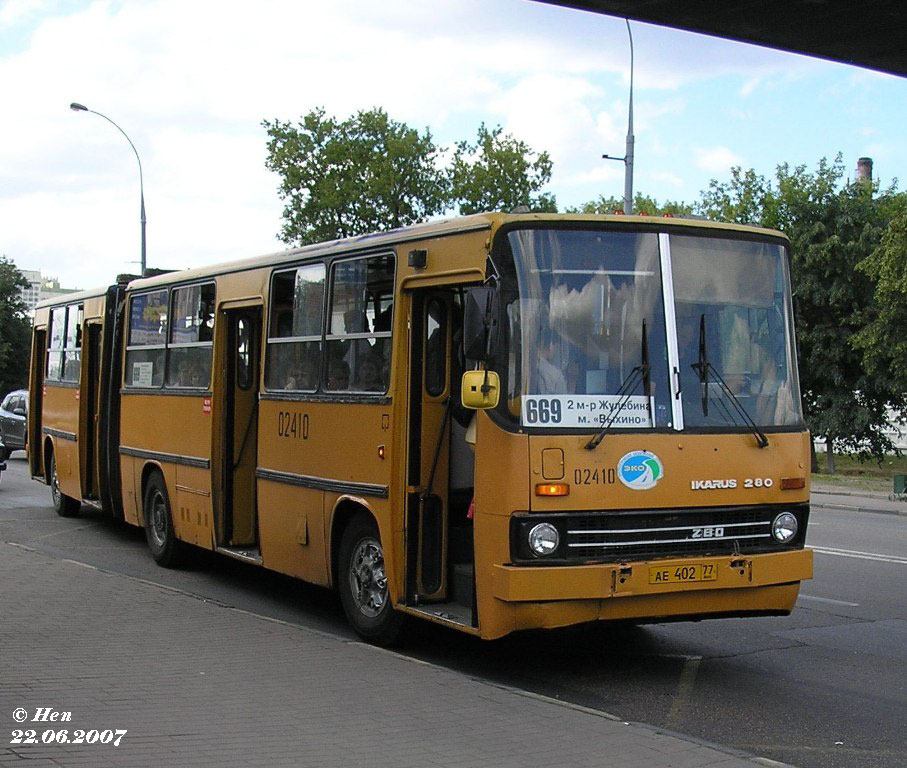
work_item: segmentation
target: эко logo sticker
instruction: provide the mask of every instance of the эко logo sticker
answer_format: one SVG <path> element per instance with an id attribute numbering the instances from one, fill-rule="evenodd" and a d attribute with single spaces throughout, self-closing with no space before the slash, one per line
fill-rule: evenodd
<path id="1" fill-rule="evenodd" d="M 655 454 L 647 451 L 634 451 L 624 455 L 617 463 L 617 473 L 621 483 L 634 490 L 647 490 L 653 488 L 664 474 L 663 464 Z"/>

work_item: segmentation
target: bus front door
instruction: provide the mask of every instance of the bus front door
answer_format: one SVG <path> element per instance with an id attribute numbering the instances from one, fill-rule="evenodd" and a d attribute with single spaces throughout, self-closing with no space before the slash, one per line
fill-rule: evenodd
<path id="1" fill-rule="evenodd" d="M 471 497 L 472 456 L 464 439 L 465 430 L 455 418 L 459 401 L 459 389 L 452 380 L 459 377 L 459 369 L 452 356 L 458 307 L 453 291 L 424 290 L 412 294 L 410 356 L 407 497 L 407 603 L 412 607 L 467 625 L 473 624 L 473 592 L 471 571 L 462 578 L 463 561 L 472 561 L 471 525 L 466 536 L 460 522 L 465 522 Z"/>

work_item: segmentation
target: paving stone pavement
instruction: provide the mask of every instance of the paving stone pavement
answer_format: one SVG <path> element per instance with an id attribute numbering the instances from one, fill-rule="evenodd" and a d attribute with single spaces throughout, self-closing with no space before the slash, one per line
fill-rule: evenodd
<path id="1" fill-rule="evenodd" d="M 610 768 L 747 768 L 779 764 L 640 724 L 626 724 L 610 715 L 482 681 L 393 653 L 205 600 L 176 590 L 0 541 L 0 767 L 39 768 L 62 766 L 349 766 L 507 768 L 606 766 Z M 34 730 L 37 744 L 14 744 L 15 730 Z M 118 729 L 126 731 L 118 745 L 99 743 Z M 39 743 L 49 733 L 63 740 L 62 729 L 71 743 Z M 72 714 L 70 720 L 52 720 L 51 712 Z M 80 733 L 97 743 L 72 744 Z"/>

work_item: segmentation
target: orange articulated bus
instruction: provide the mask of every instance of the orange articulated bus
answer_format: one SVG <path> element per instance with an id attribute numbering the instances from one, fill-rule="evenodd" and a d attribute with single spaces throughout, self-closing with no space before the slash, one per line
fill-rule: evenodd
<path id="1" fill-rule="evenodd" d="M 349 620 L 360 635 L 376 643 L 392 642 L 405 616 L 419 617 L 489 639 L 517 630 L 611 620 L 657 621 L 789 613 L 812 570 L 812 552 L 804 547 L 809 514 L 809 439 L 800 407 L 786 238 L 777 232 L 673 218 L 490 213 L 312 246 L 239 262 L 150 277 L 38 305 L 32 359 L 32 475 L 51 485 L 58 513 L 71 515 L 85 501 L 144 529 L 153 557 L 162 565 L 175 566 L 200 547 L 337 590 Z"/>

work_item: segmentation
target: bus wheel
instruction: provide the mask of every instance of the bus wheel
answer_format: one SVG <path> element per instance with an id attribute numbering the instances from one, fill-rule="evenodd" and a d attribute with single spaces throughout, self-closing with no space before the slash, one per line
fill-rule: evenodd
<path id="1" fill-rule="evenodd" d="M 163 477 L 159 472 L 152 472 L 147 483 L 143 504 L 146 537 L 153 559 L 163 567 L 171 568 L 179 566 L 184 556 L 184 545 L 177 539 L 174 531 L 168 495 Z"/>
<path id="2" fill-rule="evenodd" d="M 78 500 L 63 494 L 60 489 L 55 457 L 52 454 L 50 462 L 50 485 L 54 509 L 57 514 L 62 517 L 72 517 L 79 513 L 81 505 Z"/>
<path id="3" fill-rule="evenodd" d="M 393 609 L 390 603 L 383 551 L 377 527 L 370 516 L 359 514 L 350 521 L 342 536 L 339 554 L 339 586 L 341 600 L 346 616 L 356 632 L 365 639 L 377 645 L 390 645 L 398 636 L 403 617 Z"/>

